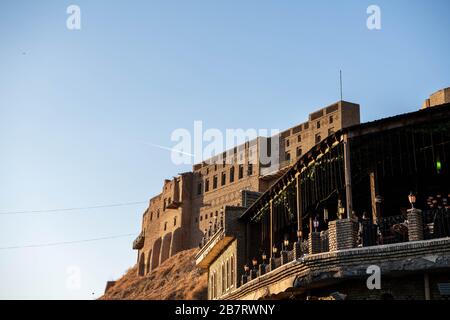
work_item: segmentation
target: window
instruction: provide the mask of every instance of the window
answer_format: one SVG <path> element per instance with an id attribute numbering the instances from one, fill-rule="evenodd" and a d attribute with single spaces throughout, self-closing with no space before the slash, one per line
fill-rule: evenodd
<path id="1" fill-rule="evenodd" d="M 286 161 L 290 161 L 291 159 L 290 154 L 291 153 L 287 152 L 285 154 L 285 159 Z"/>
<path id="2" fill-rule="evenodd" d="M 247 175 L 250 176 L 253 174 L 253 164 L 248 164 L 248 170 Z"/>
<path id="3" fill-rule="evenodd" d="M 214 170 L 217 171 L 217 164 L 214 165 Z"/>
<path id="4" fill-rule="evenodd" d="M 200 195 L 201 195 L 202 191 L 202 183 L 200 183 L 202 182 L 198 183 L 197 188 L 197 194 Z"/>
<path id="5" fill-rule="evenodd" d="M 228 258 L 225 263 L 225 289 L 228 289 L 229 288 L 228 275 Z"/>
<path id="6" fill-rule="evenodd" d="M 167 229 L 167 222 L 165 222 L 164 225 L 164 231 L 168 230 Z"/>
<path id="7" fill-rule="evenodd" d="M 153 212 L 151 212 L 150 215 L 150 221 L 152 221 L 153 217 Z"/>
<path id="8" fill-rule="evenodd" d="M 320 134 L 316 134 L 315 138 L 315 142 L 317 145 L 317 143 L 321 142 L 321 138 Z"/>
<path id="9" fill-rule="evenodd" d="M 301 142 L 302 138 L 301 140 L 301 136 L 300 133 L 297 137 L 297 141 L 300 142 Z"/>
<path id="10" fill-rule="evenodd" d="M 159 208 L 157 211 L 157 218 L 159 218 L 160 214 Z"/>
<path id="11" fill-rule="evenodd" d="M 230 286 L 233 287 L 234 285 L 234 256 L 231 256 L 230 261 L 230 273 L 231 281 Z"/>
<path id="12" fill-rule="evenodd" d="M 164 199 L 163 204 L 163 211 L 167 210 L 166 209 L 166 199 Z"/>
<path id="13" fill-rule="evenodd" d="M 332 124 L 333 122 L 333 116 L 331 116 L 333 115 L 329 116 L 329 123 Z"/>
<path id="14" fill-rule="evenodd" d="M 216 189 L 217 187 L 218 182 L 218 178 L 216 174 L 213 178 L 213 189 Z"/>
<path id="15" fill-rule="evenodd" d="M 214 297 L 214 275 L 212 274 L 210 278 L 210 287 L 209 285 L 210 291 L 210 299 L 213 299 Z"/>
<path id="16" fill-rule="evenodd" d="M 204 216 L 200 215 L 200 221 L 204 220 L 203 219 L 203 217 Z"/>
<path id="17" fill-rule="evenodd" d="M 289 147 L 290 143 L 290 140 L 288 139 L 286 139 L 286 147 Z"/>
<path id="18" fill-rule="evenodd" d="M 234 182 L 234 171 L 235 171 L 234 167 L 231 167 L 230 170 L 230 183 Z"/>
<path id="19" fill-rule="evenodd" d="M 221 184 L 223 187 L 226 183 L 226 173 L 224 172 L 222 172 L 221 179 Z"/>
<path id="20" fill-rule="evenodd" d="M 218 211 L 215 211 L 215 217 L 219 216 L 218 215 Z"/>
<path id="21" fill-rule="evenodd" d="M 213 277 L 214 275 L 213 288 L 214 286 L 213 297 L 216 298 L 217 296 L 217 275 L 215 271 L 214 273 Z"/>
<path id="22" fill-rule="evenodd" d="M 301 156 L 302 152 L 301 146 L 300 148 L 299 146 L 296 150 L 296 156 L 299 157 Z"/>
<path id="23" fill-rule="evenodd" d="M 205 182 L 205 192 L 208 192 L 209 190 L 209 179 L 206 179 Z"/>
<path id="24" fill-rule="evenodd" d="M 210 218 L 214 217 L 213 216 L 213 212 L 210 213 Z"/>
<path id="25" fill-rule="evenodd" d="M 225 268 L 225 264 L 222 264 L 221 276 L 222 280 L 222 294 L 225 293 L 225 288 L 226 286 L 225 281 L 226 275 Z"/>
<path id="26" fill-rule="evenodd" d="M 317 121 L 317 126 L 316 124 L 318 130 L 319 128 L 320 130 L 320 121 Z"/>
<path id="27" fill-rule="evenodd" d="M 230 261 L 231 260 L 227 259 L 227 288 L 228 290 L 231 286 L 231 266 Z"/>
<path id="28" fill-rule="evenodd" d="M 177 217 L 174 217 L 174 220 L 173 225 L 176 226 L 177 222 Z"/>
<path id="29" fill-rule="evenodd" d="M 238 178 L 241 179 L 243 178 L 243 165 L 239 165 L 239 169 Z"/>
<path id="30" fill-rule="evenodd" d="M 195 218 L 195 223 L 198 223 L 198 217 Z"/>

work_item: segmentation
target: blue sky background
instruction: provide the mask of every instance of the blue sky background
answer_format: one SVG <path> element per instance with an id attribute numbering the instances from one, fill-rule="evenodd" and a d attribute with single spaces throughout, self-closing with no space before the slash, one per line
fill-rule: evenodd
<path id="1" fill-rule="evenodd" d="M 360 103 L 362 120 L 367 121 L 418 109 L 425 98 L 434 91 L 450 85 L 449 1 L 110 1 L 14 1 L 0 2 L 0 212 L 78 207 L 147 200 L 160 191 L 163 180 L 190 168 L 171 164 L 169 152 L 148 145 L 174 146 L 169 134 L 176 128 L 193 129 L 193 120 L 204 120 L 204 128 L 286 128 L 306 120 L 309 112 L 339 100 L 339 68 L 344 72 L 344 100 Z M 0 250 L 0 299 L 26 298 L 89 299 L 97 297 L 103 292 L 106 281 L 117 278 L 136 261 L 136 252 L 131 250 L 132 236 L 116 239 L 52 247 Z M 139 232 L 145 204 L 131 206 L 48 214 L 0 215 L 0 247 L 16 246 L 86 239 Z M 66 7 L 74 3 L 81 7 L 82 30 L 72 32 L 66 28 Z M 366 28 L 366 9 L 371 3 L 381 7 L 382 30 L 372 32 Z M 66 287 L 68 266 L 79 266 L 81 273 L 81 289 L 75 290 Z"/>

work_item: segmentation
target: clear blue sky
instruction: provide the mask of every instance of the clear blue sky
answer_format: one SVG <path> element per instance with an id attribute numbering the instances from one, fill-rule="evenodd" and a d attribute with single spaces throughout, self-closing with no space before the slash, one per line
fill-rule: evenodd
<path id="1" fill-rule="evenodd" d="M 344 99 L 361 104 L 362 121 L 366 121 L 418 109 L 429 94 L 450 84 L 449 1 L 86 1 L 13 1 L 0 2 L 0 212 L 78 207 L 147 200 L 160 191 L 162 180 L 190 168 L 172 165 L 169 152 L 149 146 L 153 144 L 171 146 L 170 135 L 175 128 L 192 129 L 194 120 L 203 120 L 206 128 L 285 128 L 304 121 L 310 112 L 339 99 L 339 68 L 344 72 Z M 136 262 L 136 252 L 131 250 L 132 237 L 52 247 L 0 250 L 0 299 L 29 298 L 91 299 L 102 294 L 106 280 L 115 279 Z M 0 215 L 0 247 L 17 246 L 87 239 L 139 232 L 145 204 L 131 206 L 49 214 Z M 381 7 L 382 30 L 372 32 L 366 28 L 366 9 L 371 3 Z M 80 5 L 82 30 L 72 32 L 66 28 L 66 7 L 71 4 Z M 78 266 L 81 273 L 81 289 L 67 288 L 68 266 Z"/>

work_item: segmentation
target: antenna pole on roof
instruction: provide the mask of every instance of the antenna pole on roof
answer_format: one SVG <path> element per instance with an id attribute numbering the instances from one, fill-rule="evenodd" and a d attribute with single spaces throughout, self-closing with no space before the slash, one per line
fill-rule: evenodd
<path id="1" fill-rule="evenodd" d="M 340 70 L 340 98 L 341 102 L 343 100 L 342 89 L 342 70 Z"/>

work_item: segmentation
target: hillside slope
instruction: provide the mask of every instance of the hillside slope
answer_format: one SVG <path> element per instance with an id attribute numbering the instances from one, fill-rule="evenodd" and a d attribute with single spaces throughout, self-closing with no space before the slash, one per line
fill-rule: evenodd
<path id="1" fill-rule="evenodd" d="M 136 300 L 202 300 L 207 298 L 207 276 L 206 272 L 196 267 L 194 257 L 197 249 L 183 251 L 178 253 L 167 260 L 149 274 L 142 277 L 137 276 L 137 266 L 130 268 L 125 275 L 120 278 L 100 299 L 103 300 L 131 299 Z"/>

